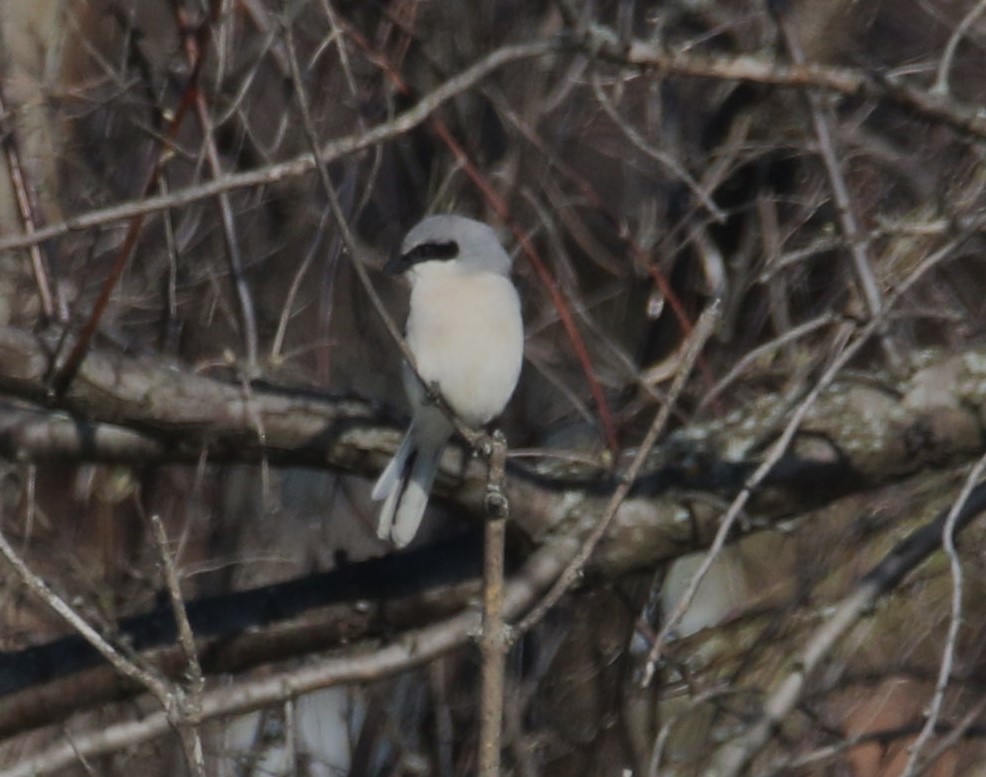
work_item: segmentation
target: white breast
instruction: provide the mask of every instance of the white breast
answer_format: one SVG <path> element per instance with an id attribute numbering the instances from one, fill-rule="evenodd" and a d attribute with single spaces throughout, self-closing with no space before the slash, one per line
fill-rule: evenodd
<path id="1" fill-rule="evenodd" d="M 480 427 L 500 414 L 512 394 L 518 379 L 523 359 L 523 328 L 518 295 L 510 279 L 494 273 L 465 271 L 455 262 L 421 264 L 413 270 L 410 312 L 407 323 L 407 341 L 422 377 L 430 383 L 437 382 L 445 399 L 460 418 L 471 426 Z M 418 393 L 409 385 L 412 396 Z"/>

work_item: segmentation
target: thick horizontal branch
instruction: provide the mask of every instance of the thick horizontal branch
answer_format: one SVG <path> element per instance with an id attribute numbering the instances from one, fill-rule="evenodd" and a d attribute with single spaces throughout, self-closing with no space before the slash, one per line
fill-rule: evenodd
<path id="1" fill-rule="evenodd" d="M 871 383 L 842 382 L 823 394 L 805 421 L 791 457 L 781 461 L 750 508 L 760 518 L 790 516 L 854 490 L 969 457 L 982 449 L 982 427 L 986 412 L 986 370 L 981 352 L 973 350 L 934 362 L 904 382 L 880 388 Z M 241 387 L 187 373 L 156 360 L 95 351 L 88 356 L 60 408 L 98 421 L 84 423 L 58 417 L 55 424 L 98 425 L 100 418 L 133 425 L 113 427 L 121 451 L 137 445 L 158 446 L 165 452 L 250 445 L 257 456 L 268 452 L 292 461 L 291 444 L 309 450 L 322 467 L 367 468 L 372 457 L 389 449 L 385 440 L 378 451 L 365 448 L 367 440 L 383 439 L 367 403 L 288 395 L 257 388 L 247 397 Z M 608 577 L 701 548 L 714 535 L 720 511 L 696 490 L 727 494 L 741 487 L 768 430 L 778 398 L 767 397 L 729 418 L 690 426 L 666 441 L 655 453 L 589 565 L 592 573 Z M 569 481 L 515 473 L 507 479 L 518 527 L 545 547 L 581 536 L 594 525 L 613 484 L 598 480 Z M 43 338 L 16 330 L 0 329 L 0 390 L 25 400 L 43 401 L 51 344 Z M 340 599 L 279 603 L 265 594 L 248 592 L 230 596 L 260 596 L 264 606 L 218 606 L 231 612 L 269 613 L 275 621 Z M 482 478 L 470 477 L 452 487 L 446 477 L 443 492 L 472 513 L 481 514 Z M 359 583 L 359 593 L 337 581 L 322 587 L 338 596 L 381 598 L 392 595 Z M 199 622 L 221 625 L 208 604 L 190 603 L 189 611 L 203 637 L 209 633 Z M 372 572 L 374 581 L 399 581 L 400 559 L 371 561 L 388 569 Z M 259 663 L 279 657 L 253 647 L 242 647 Z M 263 624 L 263 619 L 234 624 L 222 634 L 231 634 Z M 49 696 L 33 714 L 36 721 L 55 711 Z M 346 633 L 349 639 L 373 636 L 366 624 Z M 140 643 L 157 646 L 172 633 L 161 629 L 157 637 Z M 263 445 L 254 431 L 257 417 L 264 421 Z M 100 693 L 110 695 L 119 691 L 111 677 Z M 367 569 L 356 565 L 346 572 L 360 579 Z M 10 721 L 25 713 L 21 699 Z M 296 634 L 291 651 L 306 647 Z M 41 424 L 44 412 L 34 409 L 34 423 Z"/>
<path id="2" fill-rule="evenodd" d="M 86 357 L 70 390 L 47 412 L 21 409 L 0 423 L 0 449 L 13 459 L 30 460 L 60 454 L 98 460 L 192 461 L 205 453 L 214 460 L 267 461 L 375 475 L 393 449 L 397 435 L 379 420 L 380 414 L 369 402 L 253 386 L 249 388 L 191 373 L 165 360 L 94 350 Z M 768 516 L 797 513 L 851 490 L 866 488 L 929 466 L 939 466 L 981 453 L 986 414 L 986 371 L 982 352 L 973 349 L 934 361 L 905 381 L 878 384 L 841 381 L 822 394 L 807 416 L 789 455 L 775 467 L 753 509 Z M 628 569 L 678 555 L 718 520 L 715 510 L 671 493 L 687 490 L 733 494 L 741 487 L 780 418 L 776 404 L 784 398 L 768 395 L 727 417 L 689 425 L 656 447 L 596 558 L 598 562 Z M 515 524 L 534 539 L 595 519 L 615 484 L 594 472 L 566 480 L 550 462 L 535 471 L 514 465 L 508 482 Z M 16 329 L 0 327 L 0 390 L 11 398 L 45 405 L 54 341 Z M 463 474 L 456 452 L 450 450 L 437 492 L 473 514 L 482 513 L 483 481 L 477 465 Z M 701 529 L 696 531 L 682 516 L 691 516 Z"/>
<path id="3" fill-rule="evenodd" d="M 8 457 L 24 460 L 70 455 L 99 460 L 195 460 L 205 452 L 220 459 L 258 460 L 262 457 L 278 463 L 341 468 L 369 471 L 378 467 L 388 449 L 386 430 L 378 423 L 381 413 L 368 402 L 258 386 L 247 387 L 197 375 L 161 359 L 128 356 L 110 351 L 91 350 L 67 394 L 50 408 L 61 413 L 48 418 L 36 409 L 18 409 L 0 422 L 0 443 Z M 0 392 L 44 406 L 49 404 L 47 382 L 55 352 L 55 340 L 12 328 L 0 328 Z"/>
<path id="4" fill-rule="evenodd" d="M 13 460 L 34 462 L 52 460 L 147 463 L 174 461 L 182 452 L 171 450 L 167 444 L 149 434 L 118 426 L 80 420 L 58 412 L 49 412 L 37 407 L 4 402 L 0 406 L 0 455 Z"/>
<path id="5" fill-rule="evenodd" d="M 365 655 L 372 640 L 431 619 L 434 629 L 466 615 L 479 617 L 468 605 L 477 593 L 479 560 L 478 534 L 448 544 L 422 548 L 402 556 L 377 559 L 295 581 L 189 603 L 189 615 L 195 620 L 203 669 L 212 674 L 241 672 L 256 666 L 358 642 L 354 652 Z M 132 696 L 139 691 L 108 668 L 97 669 L 38 686 L 25 688 L 19 673 L 29 671 L 38 654 L 43 662 L 64 661 L 73 655 L 59 653 L 79 640 L 70 637 L 63 642 L 0 657 L 0 678 L 6 673 L 23 690 L 0 699 L 0 737 L 59 720 L 72 711 L 111 700 Z M 864 579 L 877 585 L 880 594 L 888 593 L 941 546 L 941 515 L 898 541 Z M 853 495 L 805 517 L 808 522 L 832 526 L 834 514 L 847 523 L 859 514 L 871 512 L 870 503 L 886 504 L 887 496 L 878 490 L 871 495 Z M 141 626 L 133 647 L 142 648 L 151 636 L 156 645 L 175 638 L 165 610 L 136 618 L 133 622 Z M 545 563 L 556 572 L 578 543 L 570 537 L 551 541 L 529 562 Z M 144 653 L 146 661 L 170 674 L 180 674 L 185 664 L 177 646 Z M 957 531 L 961 531 L 982 508 L 984 491 L 980 488 L 969 502 Z M 919 475 L 910 482 L 922 497 L 907 501 L 919 515 L 926 509 L 921 500 L 933 500 Z M 891 535 L 900 534 L 901 519 L 888 520 L 882 530 Z M 694 641 L 701 644 L 708 634 L 687 640 L 675 650 L 688 654 Z M 515 589 L 534 584 L 523 571 L 512 582 Z M 550 583 L 546 571 L 537 574 L 537 587 Z M 759 632 L 743 630 L 747 640 Z M 123 633 L 133 633 L 125 622 Z M 742 655 L 743 650 L 723 657 Z M 807 617 L 806 628 L 815 621 Z"/>

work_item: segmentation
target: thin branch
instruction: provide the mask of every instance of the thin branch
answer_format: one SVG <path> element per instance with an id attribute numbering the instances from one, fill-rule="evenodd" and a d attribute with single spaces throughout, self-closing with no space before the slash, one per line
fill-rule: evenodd
<path id="1" fill-rule="evenodd" d="M 986 697 L 970 708 L 945 736 L 941 737 L 939 744 L 935 747 L 924 762 L 918 769 L 918 773 L 923 773 L 963 737 L 969 735 L 970 731 L 986 709 Z"/>
<path id="2" fill-rule="evenodd" d="M 505 662 L 509 644 L 503 612 L 506 525 L 509 518 L 510 504 L 504 485 L 506 472 L 507 448 L 505 437 L 498 430 L 492 437 L 489 454 L 489 470 L 485 502 L 486 512 L 484 556 L 482 634 L 480 644 L 482 658 L 480 708 L 480 728 L 478 750 L 478 777 L 500 777 L 505 680 Z"/>
<path id="3" fill-rule="evenodd" d="M 152 693 L 167 710 L 172 706 L 172 692 L 165 682 L 160 678 L 131 662 L 111 645 L 62 598 L 52 591 L 45 581 L 39 576 L 33 573 L 9 543 L 3 533 L 0 531 L 0 553 L 24 584 L 72 629 L 83 637 L 123 676 L 137 683 Z"/>
<path id="4" fill-rule="evenodd" d="M 439 404 L 458 433 L 476 450 L 483 435 L 470 428 L 457 417 L 438 392 L 418 372 L 416 361 L 399 328 L 374 287 L 360 253 L 355 237 L 350 229 L 347 216 L 344 212 L 335 187 L 328 175 L 327 166 L 323 164 L 316 167 L 319 179 L 344 245 L 349 253 L 351 264 L 363 289 L 392 340 L 429 397 Z M 306 137 L 313 150 L 317 149 L 318 140 L 305 93 L 291 28 L 285 28 L 284 32 L 291 71 L 295 84 L 294 93 L 300 108 Z"/>
<path id="5" fill-rule="evenodd" d="M 17 204 L 18 212 L 25 235 L 32 236 L 36 234 L 40 219 L 40 215 L 33 189 L 22 167 L 12 120 L 12 114 L 8 113 L 0 78 L 0 145 L 2 145 L 8 173 Z M 31 263 L 42 311 L 46 322 L 55 320 L 56 312 L 45 254 L 41 242 L 35 242 L 28 247 Z"/>
<path id="6" fill-rule="evenodd" d="M 923 276 L 949 256 L 977 230 L 981 220 L 966 224 L 959 235 L 937 251 L 924 259 L 888 296 L 884 306 L 858 333 L 853 341 L 844 347 L 795 409 L 781 434 L 765 453 L 761 463 L 749 478 L 722 517 L 716 535 L 699 567 L 689 582 L 672 612 L 666 619 L 651 648 L 643 675 L 642 685 L 647 686 L 652 680 L 666 640 L 690 606 L 702 581 L 720 553 L 739 516 L 755 490 L 764 480 L 788 449 L 809 410 L 841 371 L 862 349 L 879 329 L 892 308 Z"/>
<path id="7" fill-rule="evenodd" d="M 469 642 L 482 627 L 481 615 L 477 609 L 468 608 L 445 621 L 408 632 L 376 650 L 357 650 L 345 656 L 327 658 L 314 664 L 272 672 L 264 676 L 209 690 L 202 695 L 202 721 L 248 712 L 285 701 L 311 691 L 346 683 L 370 682 L 418 666 Z M 0 777 L 39 777 L 54 773 L 76 762 L 79 757 L 94 758 L 154 740 L 171 730 L 165 713 L 153 712 L 138 720 L 127 721 L 76 734 L 72 743 L 56 743 L 0 772 Z M 574 541 L 561 540 L 534 554 L 521 572 L 506 585 L 504 597 L 504 618 L 516 617 L 528 607 L 546 586 L 556 579 L 578 548 Z"/>
<path id="8" fill-rule="evenodd" d="M 615 454 L 619 449 L 616 428 L 610 407 L 598 379 L 584 339 L 577 325 L 569 302 L 526 232 L 511 217 L 508 203 L 476 165 L 460 142 L 455 138 L 448 126 L 439 116 L 432 116 L 430 122 L 433 130 L 451 152 L 462 169 L 500 219 L 508 226 L 538 277 L 554 306 L 584 375 L 597 410 L 603 437 L 608 448 Z M 383 69 L 397 89 L 403 94 L 413 95 L 413 91 L 398 70 L 384 57 L 373 49 L 367 39 L 351 26 L 346 31 L 363 49 L 366 54 Z"/>
<path id="9" fill-rule="evenodd" d="M 794 663 L 796 669 L 774 685 L 766 700 L 758 721 L 744 733 L 723 745 L 715 755 L 711 772 L 720 777 L 736 777 L 765 745 L 801 697 L 807 679 L 831 651 L 838 640 L 867 613 L 871 611 L 879 598 L 895 588 L 905 576 L 941 547 L 945 527 L 955 512 L 954 531 L 960 531 L 986 508 L 986 484 L 979 484 L 951 509 L 901 542 L 863 577 L 857 587 L 834 608 L 831 615 L 808 640 L 805 647 Z"/>
<path id="10" fill-rule="evenodd" d="M 320 218 L 308 248 L 301 262 L 295 272 L 286 295 L 278 325 L 270 347 L 269 359 L 272 364 L 276 365 L 282 361 L 281 352 L 290 321 L 295 312 L 294 303 L 304 277 L 314 262 L 324 242 L 325 229 L 329 216 L 329 211 L 324 211 Z"/>
<path id="11" fill-rule="evenodd" d="M 398 137 L 424 122 L 441 106 L 458 95 L 469 90 L 490 74 L 509 64 L 545 55 L 560 48 L 560 41 L 544 39 L 499 48 L 428 93 L 413 106 L 389 121 L 382 122 L 365 131 L 360 131 L 328 142 L 320 147 L 317 158 L 311 153 L 301 154 L 291 159 L 245 172 L 228 174 L 223 178 L 176 190 L 166 195 L 148 196 L 107 208 L 92 210 L 59 223 L 40 228 L 32 235 L 18 235 L 0 238 L 0 251 L 25 247 L 72 232 L 110 224 L 170 208 L 175 208 L 215 197 L 220 193 L 243 188 L 261 187 L 311 172 L 317 167 Z"/>
<path id="12" fill-rule="evenodd" d="M 718 380 L 703 396 L 697 407 L 697 413 L 708 407 L 731 385 L 746 371 L 758 363 L 762 362 L 764 357 L 785 346 L 813 332 L 839 322 L 841 318 L 831 313 L 825 313 L 817 317 L 794 327 L 765 343 L 749 351 L 731 367 L 727 374 Z"/>
<path id="13" fill-rule="evenodd" d="M 873 273 L 868 251 L 869 240 L 863 229 L 835 148 L 830 116 L 817 92 L 805 89 L 803 95 L 808 108 L 820 155 L 824 164 L 836 210 L 838 222 L 851 258 L 857 286 L 868 315 L 872 318 L 882 307 L 881 294 Z M 792 27 L 783 14 L 777 14 L 776 19 L 789 56 L 798 65 L 805 65 L 805 59 L 803 51 Z M 898 348 L 888 332 L 881 330 L 877 335 L 888 363 L 895 372 L 901 372 L 904 365 Z"/>
<path id="14" fill-rule="evenodd" d="M 941 58 L 939 65 L 935 82 L 930 90 L 932 94 L 946 96 L 950 94 L 949 75 L 959 43 L 968 32 L 970 28 L 986 9 L 986 0 L 979 0 L 977 4 L 972 7 L 957 26 L 950 37 Z"/>
<path id="15" fill-rule="evenodd" d="M 688 171 L 675 157 L 648 142 L 626 118 L 622 116 L 602 87 L 600 76 L 596 71 L 590 74 L 590 83 L 596 100 L 626 139 L 636 148 L 668 170 L 673 177 L 684 183 L 718 224 L 726 223 L 726 215 L 714 201 L 709 193 Z"/>
<path id="16" fill-rule="evenodd" d="M 550 590 L 537 605 L 513 630 L 515 636 L 523 634 L 542 619 L 579 577 L 587 561 L 610 526 L 664 430 L 675 404 L 705 345 L 714 332 L 721 305 L 716 301 L 704 311 L 693 331 L 687 352 L 683 358 L 680 368 L 668 393 L 668 399 L 659 410 L 613 495 L 591 532 L 582 542 L 579 551 Z"/>
<path id="17" fill-rule="evenodd" d="M 238 304 L 237 309 L 245 349 L 246 375 L 255 378 L 258 368 L 258 339 L 255 309 L 251 292 L 245 277 L 240 245 L 237 235 L 233 210 L 228 192 L 219 192 L 216 197 L 223 233 L 230 276 Z M 195 89 L 195 106 L 206 156 L 213 179 L 222 179 L 224 174 L 215 139 L 215 131 L 203 89 Z M 175 9 L 187 59 L 193 72 L 198 69 L 198 62 L 206 56 L 205 46 L 211 36 L 194 31 L 187 16 L 187 12 L 179 5 Z M 219 4 L 214 0 L 211 19 L 200 21 L 200 29 L 208 32 L 216 22 Z"/>
<path id="18" fill-rule="evenodd" d="M 66 602 L 49 588 L 46 582 L 31 571 L 6 540 L 5 536 L 0 531 L 0 553 L 15 571 L 22 582 L 70 627 L 83 637 L 123 676 L 139 684 L 154 696 L 163 709 L 160 715 L 167 727 L 176 730 L 185 745 L 188 762 L 194 773 L 200 777 L 205 777 L 204 759 L 200 737 L 195 726 L 195 720 L 187 708 L 185 695 L 180 688 L 171 685 L 164 679 L 130 661 L 105 640 Z M 80 752 L 74 741 L 70 741 L 66 746 L 73 760 L 84 759 L 85 754 Z"/>
<path id="19" fill-rule="evenodd" d="M 167 535 L 163 523 L 158 515 L 152 514 L 149 518 L 158 553 L 161 560 L 172 609 L 178 628 L 179 643 L 186 662 L 187 689 L 183 707 L 177 725 L 188 765 L 198 777 L 205 777 L 206 773 L 202 743 L 199 728 L 199 711 L 201 707 L 201 697 L 204 686 L 204 679 L 197 655 L 194 636 L 192 632 L 181 591 L 179 578 L 168 545 Z"/>
<path id="20" fill-rule="evenodd" d="M 583 45 L 614 61 L 658 70 L 667 74 L 736 81 L 792 88 L 813 88 L 848 96 L 864 96 L 889 102 L 921 114 L 924 118 L 946 124 L 963 134 L 982 139 L 986 137 L 986 118 L 978 107 L 911 86 L 898 77 L 869 74 L 861 70 L 808 63 L 801 65 L 780 65 L 773 61 L 753 55 L 729 57 L 706 56 L 676 51 L 668 52 L 650 41 L 621 42 L 614 32 L 594 24 Z"/>
<path id="21" fill-rule="evenodd" d="M 125 237 L 117 252 L 115 260 L 84 325 L 77 335 L 69 353 L 61 363 L 52 363 L 49 381 L 49 394 L 56 397 L 63 396 L 78 372 L 118 284 L 136 249 L 146 215 L 150 210 L 139 210 L 132 214 Z M 186 115 L 194 100 L 205 57 L 201 56 L 195 63 L 186 81 L 178 107 L 168 124 L 164 139 L 165 147 L 155 157 L 147 173 L 142 192 L 144 199 L 157 188 L 157 184 Z M 39 230 L 33 237 L 39 238 L 43 230 Z M 43 238 L 55 237 L 54 233 Z"/>
<path id="22" fill-rule="evenodd" d="M 203 682 L 203 673 L 199 663 L 195 646 L 195 640 L 189 620 L 180 586 L 180 581 L 173 557 L 169 549 L 166 531 L 159 515 L 153 513 L 149 518 L 159 556 L 161 560 L 172 610 L 178 629 L 179 644 L 187 664 L 187 673 L 190 681 L 197 693 L 201 693 Z"/>
<path id="23" fill-rule="evenodd" d="M 971 493 L 981 479 L 986 467 L 986 455 L 984 455 L 971 470 L 943 526 L 941 541 L 942 547 L 948 559 L 952 585 L 950 615 L 933 697 L 926 716 L 925 724 L 911 747 L 908 759 L 901 777 L 914 777 L 918 772 L 918 761 L 922 751 L 937 728 L 955 661 L 955 653 L 962 617 L 964 580 L 961 561 L 955 545 L 956 528 L 960 513 L 968 501 Z"/>

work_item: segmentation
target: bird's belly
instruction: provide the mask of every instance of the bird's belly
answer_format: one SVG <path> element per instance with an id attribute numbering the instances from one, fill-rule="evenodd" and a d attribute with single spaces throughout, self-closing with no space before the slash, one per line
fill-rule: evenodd
<path id="1" fill-rule="evenodd" d="M 523 336 L 519 302 L 515 289 L 508 279 L 498 276 L 438 279 L 414 288 L 407 328 L 407 341 L 421 375 L 429 383 L 437 383 L 443 396 L 455 413 L 469 425 L 476 427 L 486 424 L 500 413 L 512 394 L 521 368 L 523 352 Z"/>

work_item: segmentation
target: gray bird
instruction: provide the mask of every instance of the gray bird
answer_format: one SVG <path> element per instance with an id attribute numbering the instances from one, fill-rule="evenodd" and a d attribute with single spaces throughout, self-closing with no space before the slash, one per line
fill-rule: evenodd
<path id="1" fill-rule="evenodd" d="M 511 259 L 488 224 L 456 215 L 434 215 L 421 220 L 404 238 L 399 256 L 386 264 L 385 271 L 404 274 L 409 279 L 411 292 L 405 337 L 420 375 L 429 386 L 436 385 L 451 410 L 469 427 L 481 428 L 501 413 L 517 385 L 523 358 L 523 326 L 519 297 L 510 277 Z M 384 501 L 379 516 L 378 535 L 401 548 L 409 543 L 419 528 L 444 448 L 454 429 L 441 408 L 428 400 L 427 392 L 406 363 L 403 383 L 413 411 L 412 422 L 400 446 L 374 486 L 371 498 Z"/>

